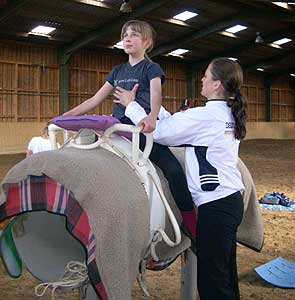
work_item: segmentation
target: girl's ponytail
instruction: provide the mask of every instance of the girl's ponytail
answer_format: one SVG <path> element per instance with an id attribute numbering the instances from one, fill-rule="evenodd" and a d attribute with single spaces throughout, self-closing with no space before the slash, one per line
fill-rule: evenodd
<path id="1" fill-rule="evenodd" d="M 228 98 L 227 103 L 230 108 L 231 106 L 232 113 L 235 120 L 235 137 L 240 140 L 245 138 L 246 134 L 246 130 L 247 112 L 247 102 L 240 92 L 240 89 L 237 89 L 235 93 L 234 97 L 232 97 Z"/>
<path id="2" fill-rule="evenodd" d="M 224 89 L 224 96 L 227 100 L 228 107 L 231 107 L 232 112 L 235 122 L 235 137 L 240 140 L 246 137 L 246 132 L 247 110 L 247 101 L 241 93 L 240 88 L 243 82 L 243 73 L 240 65 L 236 62 L 227 58 L 216 58 L 210 63 L 211 67 L 211 71 L 213 80 L 220 80 Z"/>

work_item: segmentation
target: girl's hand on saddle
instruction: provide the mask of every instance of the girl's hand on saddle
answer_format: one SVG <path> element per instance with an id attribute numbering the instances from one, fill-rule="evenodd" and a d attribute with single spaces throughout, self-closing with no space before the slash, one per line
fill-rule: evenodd
<path id="1" fill-rule="evenodd" d="M 118 100 L 113 100 L 114 103 L 119 103 L 125 106 L 126 106 L 131 102 L 135 100 L 136 96 L 136 94 L 139 84 L 135 84 L 132 90 L 130 91 L 124 89 L 118 86 L 117 86 L 115 90 L 114 95 L 117 99 Z"/>
<path id="2" fill-rule="evenodd" d="M 153 117 L 150 113 L 149 115 L 145 117 L 145 118 L 140 121 L 139 125 L 143 125 L 142 133 L 150 133 L 154 131 L 155 130 L 157 117 Z"/>

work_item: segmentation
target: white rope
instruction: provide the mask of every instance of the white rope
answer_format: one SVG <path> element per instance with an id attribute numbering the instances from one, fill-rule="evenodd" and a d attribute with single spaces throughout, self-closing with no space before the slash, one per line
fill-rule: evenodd
<path id="1" fill-rule="evenodd" d="M 165 207 L 167 212 L 174 231 L 175 237 L 175 242 L 172 241 L 168 236 L 163 229 L 159 229 L 158 231 L 161 235 L 163 239 L 164 242 L 171 247 L 174 247 L 178 245 L 181 241 L 181 234 L 179 226 L 171 208 L 170 207 L 166 198 L 162 190 L 154 179 L 149 170 L 148 173 L 147 173 L 149 177 L 155 185 L 162 201 Z"/>
<path id="2" fill-rule="evenodd" d="M 142 260 L 141 265 L 140 272 L 137 277 L 137 280 L 143 292 L 145 297 L 149 297 L 150 295 L 147 288 L 146 275 L 146 259 Z"/>
<path id="3" fill-rule="evenodd" d="M 87 279 L 88 281 L 88 273 L 87 268 L 85 264 L 77 261 L 70 261 L 66 266 L 63 274 L 60 278 L 59 281 L 42 283 L 36 286 L 35 289 L 35 295 L 39 297 L 43 297 L 46 292 L 48 288 L 52 288 L 51 295 L 52 300 L 55 300 L 55 290 L 58 288 L 75 288 L 81 286 Z"/>

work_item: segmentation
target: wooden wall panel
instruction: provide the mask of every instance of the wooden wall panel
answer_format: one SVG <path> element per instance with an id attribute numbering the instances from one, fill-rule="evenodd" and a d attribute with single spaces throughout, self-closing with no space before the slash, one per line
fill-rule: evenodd
<path id="1" fill-rule="evenodd" d="M 274 88 L 270 91 L 272 91 L 272 121 L 275 122 L 279 122 L 283 121 L 285 122 L 294 121 L 294 90 Z"/>
<path id="2" fill-rule="evenodd" d="M 57 49 L 53 47 L 9 41 L 0 41 L 0 122 L 19 121 L 29 122 L 34 121 L 38 122 L 50 118 L 58 113 L 59 75 L 57 60 Z"/>
<path id="3" fill-rule="evenodd" d="M 59 113 L 59 109 L 58 105 L 59 101 L 59 95 L 57 94 L 42 94 L 40 98 L 40 120 L 41 122 L 44 121 L 46 122 L 53 117 L 58 115 Z"/>
<path id="4" fill-rule="evenodd" d="M 48 45 L 44 46 L 36 44 L 32 44 L 13 41 L 5 40 L 0 40 L 0 60 L 8 62 L 15 62 L 32 64 L 47 65 L 57 65 L 58 63 L 57 48 Z"/>
<path id="5" fill-rule="evenodd" d="M 70 60 L 69 64 L 69 68 L 76 67 L 84 69 L 94 70 L 105 71 L 109 72 L 114 66 L 128 61 L 127 56 L 121 51 L 116 54 L 111 54 L 108 52 L 101 50 L 102 49 L 92 50 L 82 49 L 73 54 Z"/>
<path id="6" fill-rule="evenodd" d="M 45 121 L 58 114 L 59 100 L 59 71 L 57 50 L 55 47 L 0 40 L 0 122 L 13 121 Z M 121 51 L 94 50 L 82 49 L 72 56 L 69 63 L 69 107 L 75 106 L 89 98 L 103 85 L 105 75 L 116 65 L 127 61 L 127 56 Z M 172 112 L 177 111 L 187 96 L 186 67 L 181 62 L 157 61 L 166 73 L 166 82 L 163 87 L 163 104 Z M 294 121 L 294 84 L 284 78 L 280 78 L 273 83 L 272 90 L 272 115 L 273 121 Z M 265 121 L 265 93 L 263 83 L 263 73 L 244 73 L 243 91 L 248 98 L 249 106 L 249 121 Z M 195 84 L 195 92 L 193 99 L 196 106 L 203 106 L 205 99 L 200 95 L 201 89 L 201 79 L 205 70 L 201 69 L 196 75 Z M 111 96 L 97 109 L 92 113 L 110 114 L 112 109 L 112 98 Z"/>
<path id="7" fill-rule="evenodd" d="M 11 91 L 5 91 L 0 93 L 0 121 L 7 121 L 9 122 L 14 121 L 15 117 L 13 102 L 13 92 Z"/>

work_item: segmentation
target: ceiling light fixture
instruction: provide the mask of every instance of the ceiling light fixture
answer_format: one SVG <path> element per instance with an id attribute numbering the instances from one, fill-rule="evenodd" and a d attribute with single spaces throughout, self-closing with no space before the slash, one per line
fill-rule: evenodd
<path id="1" fill-rule="evenodd" d="M 32 29 L 29 33 L 30 34 L 44 36 L 48 37 L 50 33 L 51 33 L 57 28 L 45 26 L 40 25 Z"/>
<path id="2" fill-rule="evenodd" d="M 294 73 L 290 73 L 290 76 L 295 77 L 295 74 Z"/>
<path id="3" fill-rule="evenodd" d="M 235 61 L 239 60 L 237 59 L 239 58 L 232 57 L 228 57 L 228 59 Z"/>
<path id="4" fill-rule="evenodd" d="M 123 45 L 123 41 L 120 41 L 118 42 L 114 45 L 112 46 L 119 49 L 124 49 Z"/>
<path id="5" fill-rule="evenodd" d="M 190 50 L 184 49 L 178 48 L 180 49 L 177 49 L 168 53 L 168 55 L 177 56 L 179 56 L 189 51 Z"/>
<path id="6" fill-rule="evenodd" d="M 276 1 L 276 2 L 273 1 L 272 3 L 283 8 L 288 9 L 289 9 L 288 4 L 288 3 L 280 1 L 281 2 Z"/>
<path id="7" fill-rule="evenodd" d="M 132 8 L 130 4 L 129 5 L 129 0 L 123 0 L 123 2 L 120 7 L 120 12 L 126 13 L 130 13 L 132 12 Z"/>
<path id="8" fill-rule="evenodd" d="M 262 68 L 258 68 L 255 70 L 263 72 L 265 70 Z"/>
<path id="9" fill-rule="evenodd" d="M 193 12 L 187 11 L 183 11 L 183 12 L 178 14 L 173 17 L 173 19 L 182 20 L 180 21 L 185 21 L 194 17 L 198 15 L 198 14 Z"/>
<path id="10" fill-rule="evenodd" d="M 255 42 L 256 44 L 260 44 L 264 43 L 264 40 L 261 35 L 260 32 L 256 32 L 256 37 Z"/>
<path id="11" fill-rule="evenodd" d="M 229 28 L 228 28 L 224 31 L 231 33 L 236 33 L 241 31 L 247 29 L 247 27 L 242 25 L 236 25 L 234 26 L 233 26 Z"/>
<path id="12" fill-rule="evenodd" d="M 276 41 L 273 42 L 273 44 L 277 45 L 281 45 L 289 42 L 293 40 L 289 38 L 283 38 L 281 39 L 280 39 Z"/>

